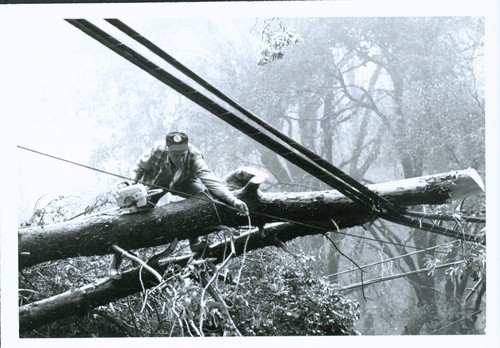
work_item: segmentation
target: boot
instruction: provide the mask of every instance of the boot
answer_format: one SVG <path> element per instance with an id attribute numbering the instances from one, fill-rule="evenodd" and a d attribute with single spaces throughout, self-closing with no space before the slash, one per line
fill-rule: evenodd
<path id="1" fill-rule="evenodd" d="M 122 277 L 122 275 L 120 271 L 120 267 L 122 262 L 122 255 L 120 254 L 115 253 L 112 255 L 112 259 L 110 265 L 108 269 L 107 276 L 112 279 L 116 280 L 120 280 Z"/>

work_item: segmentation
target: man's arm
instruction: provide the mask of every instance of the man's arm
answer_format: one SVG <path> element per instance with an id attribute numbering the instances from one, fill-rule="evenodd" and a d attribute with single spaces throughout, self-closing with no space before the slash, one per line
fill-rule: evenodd
<path id="1" fill-rule="evenodd" d="M 149 151 L 140 156 L 136 162 L 132 171 L 132 177 L 135 182 L 137 182 L 141 180 L 146 181 L 152 181 L 155 177 L 150 177 L 156 173 L 147 173 L 153 171 L 155 164 L 160 161 L 163 155 L 163 151 L 162 150 L 164 146 L 160 141 L 157 141 Z"/>
<path id="2" fill-rule="evenodd" d="M 202 182 L 206 186 L 210 193 L 232 206 L 233 206 L 245 214 L 248 214 L 248 208 L 246 204 L 234 196 L 225 185 L 220 182 L 214 174 L 208 167 L 205 161 L 200 157 L 195 160 L 193 164 L 193 170 L 196 175 Z"/>
<path id="3" fill-rule="evenodd" d="M 143 177 L 146 170 L 148 161 L 151 157 L 150 153 L 146 154 L 143 154 L 136 162 L 132 171 L 132 177 L 135 182 L 136 182 L 140 181 L 142 177 Z"/>

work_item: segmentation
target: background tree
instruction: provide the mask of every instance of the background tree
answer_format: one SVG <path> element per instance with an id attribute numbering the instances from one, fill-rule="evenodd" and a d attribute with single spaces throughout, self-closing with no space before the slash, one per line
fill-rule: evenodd
<path id="1" fill-rule="evenodd" d="M 361 179 L 367 173 L 375 176 L 381 163 L 389 164 L 386 159 L 375 167 L 370 167 L 380 151 L 380 136 L 393 140 L 384 142 L 382 150 L 400 162 L 393 173 L 411 177 L 458 165 L 454 151 L 467 143 L 462 139 L 471 139 L 470 145 L 473 149 L 469 162 L 480 169 L 484 168 L 484 115 L 482 95 L 477 85 L 477 76 L 482 74 L 481 62 L 483 22 L 475 18 L 383 18 L 366 20 L 350 19 L 337 21 L 333 26 L 328 21 L 312 24 L 309 31 L 302 27 L 301 36 L 314 40 L 293 47 L 283 56 L 286 61 L 293 61 L 292 67 L 305 69 L 305 74 L 283 74 L 291 79 L 295 76 L 310 77 L 319 84 L 309 89 L 316 91 L 324 85 L 325 91 L 308 99 L 309 107 L 318 99 L 316 111 L 301 114 L 314 124 L 313 115 L 321 115 L 320 107 L 325 111 L 336 110 L 335 115 L 356 110 L 348 116 L 349 122 L 334 126 L 338 141 L 335 149 L 347 149 L 345 159 L 330 158 L 341 166 L 349 165 L 348 174 Z M 406 333 L 419 333 L 426 319 L 437 317 L 437 300 L 433 275 L 416 275 L 411 282 L 419 307 L 425 308 L 407 328 Z M 305 127 L 299 122 L 296 126 L 302 142 L 329 158 L 332 153 L 332 141 L 335 137 L 328 125 L 332 117 L 324 117 L 320 127 Z M 417 248 L 424 249 L 443 240 L 414 231 L 412 240 Z M 427 262 L 426 254 L 418 254 L 417 258 L 408 258 L 404 270 L 421 269 Z M 302 139 L 312 129 L 318 129 L 309 139 L 324 136 L 323 149 L 316 149 L 314 142 Z M 393 228 L 383 230 L 385 235 L 390 234 L 392 242 L 405 243 L 392 232 Z M 369 122 L 373 140 L 365 139 Z M 330 264 L 330 272 L 335 273 L 338 266 Z M 397 252 L 405 255 L 409 250 L 402 249 Z M 358 133 L 353 127 L 357 122 L 360 128 Z M 383 235 L 372 231 L 373 235 L 378 238 Z M 321 249 L 320 245 L 313 243 L 312 247 Z M 394 257 L 394 253 L 387 250 L 389 256 Z M 277 62 L 281 68 L 285 62 Z M 303 80 L 298 85 L 307 84 Z M 370 146 L 361 146 L 364 142 Z"/>

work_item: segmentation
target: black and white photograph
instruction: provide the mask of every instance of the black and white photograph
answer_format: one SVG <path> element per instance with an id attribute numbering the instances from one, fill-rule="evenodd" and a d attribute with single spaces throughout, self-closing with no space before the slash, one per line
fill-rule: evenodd
<path id="1" fill-rule="evenodd" d="M 1 334 L 4 347 L 119 345 L 221 346 L 238 344 L 331 345 L 419 346 L 426 344 L 458 347 L 476 345 L 493 347 L 500 343 L 498 332 L 498 159 L 498 18 L 496 1 L 452 3 L 411 2 L 400 10 L 391 1 L 384 9 L 369 1 L 320 1 L 316 2 L 259 2 L 116 5 L 1 5 L 9 10 L 0 16 L 3 135 L 2 181 L 5 186 L 1 207 Z"/>

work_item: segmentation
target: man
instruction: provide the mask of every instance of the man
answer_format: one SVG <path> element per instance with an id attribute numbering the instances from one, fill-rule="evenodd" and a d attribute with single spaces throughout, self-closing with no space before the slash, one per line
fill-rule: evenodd
<path id="1" fill-rule="evenodd" d="M 188 142 L 188 137 L 185 133 L 177 132 L 172 132 L 166 135 L 166 145 L 162 144 L 155 144 L 150 151 L 139 158 L 136 163 L 133 173 L 134 180 L 157 186 L 171 189 L 173 193 L 185 197 L 194 196 L 203 192 L 207 192 L 228 204 L 234 207 L 244 214 L 248 214 L 248 207 L 244 202 L 236 198 L 214 175 L 205 162 L 201 153 L 198 149 Z M 155 204 L 159 201 L 162 195 L 151 196 L 150 201 Z"/>
<path id="2" fill-rule="evenodd" d="M 179 132 L 172 132 L 167 134 L 166 139 L 166 145 L 162 144 L 155 144 L 150 151 L 139 158 L 136 163 L 133 173 L 133 177 L 136 182 L 139 181 L 159 187 L 172 189 L 172 193 L 185 197 L 195 196 L 201 193 L 207 193 L 234 207 L 239 210 L 241 214 L 248 215 L 248 206 L 232 194 L 225 185 L 222 184 L 208 167 L 201 153 L 198 149 L 188 142 L 188 137 L 185 133 Z M 150 200 L 154 205 L 160 200 L 163 195 L 159 194 L 151 197 Z M 197 240 L 190 240 L 190 247 L 195 248 Z"/>
<path id="3" fill-rule="evenodd" d="M 168 188 L 173 193 L 186 198 L 200 194 L 212 195 L 231 206 L 235 207 L 241 214 L 247 215 L 249 211 L 247 205 L 232 194 L 227 187 L 220 182 L 206 164 L 200 151 L 190 143 L 187 134 L 180 132 L 171 132 L 166 135 L 166 143 L 154 144 L 150 151 L 139 158 L 136 163 L 133 172 L 133 178 L 135 182 L 139 181 L 146 184 L 150 184 L 155 188 Z M 119 279 L 121 275 L 118 270 L 121 262 L 121 257 L 115 253 L 108 275 L 112 278 Z M 197 238 L 189 240 L 191 251 L 198 252 L 204 249 L 206 242 L 200 243 Z M 155 205 L 167 191 L 163 189 L 163 193 L 150 197 L 150 202 Z"/>

